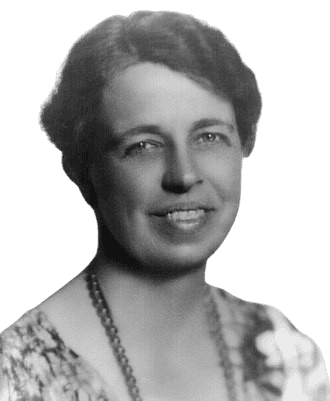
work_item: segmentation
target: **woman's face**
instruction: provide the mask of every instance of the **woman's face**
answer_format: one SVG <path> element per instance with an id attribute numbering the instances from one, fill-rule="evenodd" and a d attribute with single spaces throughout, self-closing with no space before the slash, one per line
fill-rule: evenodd
<path id="1" fill-rule="evenodd" d="M 98 199 L 98 206 L 103 220 L 114 238 L 137 263 L 145 268 L 178 273 L 204 266 L 207 259 L 221 244 L 230 230 L 238 210 L 240 194 L 242 151 L 233 108 L 230 103 L 187 77 L 164 66 L 150 63 L 142 63 L 127 68 L 121 75 L 117 76 L 104 95 L 103 115 L 111 130 L 108 144 L 104 152 L 93 165 L 91 177 Z"/>

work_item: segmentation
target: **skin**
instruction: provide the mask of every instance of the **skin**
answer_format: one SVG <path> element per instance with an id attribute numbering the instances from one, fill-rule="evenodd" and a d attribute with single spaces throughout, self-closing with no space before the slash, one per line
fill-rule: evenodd
<path id="1" fill-rule="evenodd" d="M 152 274 L 162 273 L 164 277 L 183 275 L 205 266 L 207 260 L 225 239 L 235 219 L 239 206 L 242 157 L 242 151 L 233 108 L 229 101 L 181 74 L 161 65 L 142 63 L 128 68 L 116 78 L 103 96 L 103 117 L 110 131 L 107 145 L 103 153 L 99 155 L 91 170 L 91 177 L 98 199 L 99 219 L 111 234 L 111 240 L 106 246 L 113 250 L 121 249 L 121 261 L 135 270 Z M 158 211 L 183 203 L 183 208 L 189 208 L 190 202 L 208 208 L 201 221 L 181 221 L 173 226 L 166 217 L 157 215 Z"/>
<path id="2" fill-rule="evenodd" d="M 92 167 L 91 176 L 98 198 L 98 220 L 102 227 L 100 248 L 95 263 L 103 292 L 120 333 L 120 337 L 135 373 L 144 400 L 203 401 L 228 400 L 226 385 L 221 379 L 217 349 L 210 336 L 203 303 L 204 268 L 207 259 L 224 240 L 234 221 L 239 207 L 242 152 L 233 109 L 230 102 L 194 81 L 163 66 L 145 63 L 129 67 L 116 78 L 104 96 L 103 115 L 110 131 L 108 144 Z M 80 275 L 54 297 L 44 303 L 42 308 L 55 324 L 65 343 L 99 372 L 115 393 L 114 399 L 129 400 L 122 375 L 112 354 L 104 330 L 86 293 L 84 277 Z M 154 211 L 175 204 L 187 205 L 187 201 L 212 206 L 206 218 L 188 220 L 184 212 L 174 225 L 167 217 L 154 217 Z M 285 388 L 282 400 L 309 400 L 303 392 L 304 379 L 297 367 L 298 356 L 291 356 L 291 346 L 285 362 L 289 380 Z M 267 345 L 271 335 L 279 349 L 287 350 L 287 344 L 296 339 L 283 337 L 283 327 L 288 324 L 270 310 L 276 333 L 267 333 Z M 265 352 L 262 341 L 260 337 L 256 343 L 261 352 Z"/>
<path id="3" fill-rule="evenodd" d="M 116 77 L 104 94 L 102 114 L 105 123 L 109 128 L 108 141 L 102 153 L 98 154 L 91 168 L 90 177 L 98 199 L 97 215 L 100 232 L 100 242 L 98 252 L 94 261 L 101 287 L 120 333 L 120 337 L 134 370 L 144 400 L 211 400 L 226 399 L 226 388 L 219 378 L 219 358 L 206 321 L 204 303 L 204 278 L 206 261 L 225 239 L 235 219 L 239 207 L 242 157 L 242 151 L 233 108 L 229 101 L 189 78 L 160 65 L 145 63 L 129 67 Z M 109 345 L 103 329 L 87 296 L 84 276 L 80 275 L 65 292 L 61 302 L 66 312 L 62 313 L 56 299 L 43 306 L 47 314 L 51 316 L 65 342 L 95 368 L 113 387 L 119 400 L 128 400 L 127 390 L 122 380 L 122 375 L 111 352 L 107 352 Z M 210 209 L 199 218 L 187 219 L 184 213 L 173 223 L 166 215 L 159 217 L 154 213 L 179 204 L 183 208 L 202 206 Z"/>

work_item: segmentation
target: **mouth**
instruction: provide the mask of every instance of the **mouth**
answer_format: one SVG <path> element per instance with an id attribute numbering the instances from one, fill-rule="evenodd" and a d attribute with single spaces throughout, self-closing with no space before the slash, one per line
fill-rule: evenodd
<path id="1" fill-rule="evenodd" d="M 193 215 L 194 214 L 214 210 L 214 208 L 204 203 L 200 202 L 180 202 L 182 203 L 178 203 L 161 206 L 158 207 L 150 213 L 158 216 L 163 217 L 169 214 L 173 214 L 176 212 L 183 213 L 181 214 L 187 213 L 186 217 L 190 212 L 192 217 Z"/>
<path id="2" fill-rule="evenodd" d="M 157 220 L 163 221 L 167 226 L 177 231 L 186 232 L 193 231 L 204 225 L 204 224 L 208 218 L 209 213 L 215 209 L 204 205 L 193 203 L 195 204 L 181 204 L 173 205 L 159 209 L 152 215 L 156 216 Z"/>
<path id="3" fill-rule="evenodd" d="M 206 212 L 204 209 L 191 209 L 187 210 L 179 210 L 171 212 L 166 213 L 166 217 L 174 222 L 188 222 L 197 220 L 201 218 Z"/>

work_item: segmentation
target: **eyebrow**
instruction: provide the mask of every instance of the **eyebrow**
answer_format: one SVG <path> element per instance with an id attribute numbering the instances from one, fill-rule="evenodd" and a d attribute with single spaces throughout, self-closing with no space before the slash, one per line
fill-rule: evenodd
<path id="1" fill-rule="evenodd" d="M 230 131 L 228 132 L 232 132 L 236 129 L 232 123 L 229 123 L 220 119 L 214 118 L 204 118 L 195 122 L 193 125 L 192 131 L 210 127 L 213 126 L 222 126 L 228 129 Z"/>
<path id="2" fill-rule="evenodd" d="M 222 126 L 228 129 L 231 134 L 235 129 L 233 124 L 224 121 L 220 119 L 214 118 L 203 118 L 193 123 L 191 131 L 192 132 L 197 130 L 214 126 Z M 148 133 L 162 136 L 163 132 L 159 126 L 151 124 L 149 125 L 145 125 L 137 126 L 122 132 L 118 132 L 119 137 L 129 137 L 143 133 Z"/>
<path id="3" fill-rule="evenodd" d="M 162 135 L 162 132 L 159 126 L 150 124 L 151 125 L 142 125 L 134 127 L 125 131 L 120 132 L 116 133 L 121 137 L 129 137 L 140 134 L 144 133 L 148 133 L 158 135 Z"/>

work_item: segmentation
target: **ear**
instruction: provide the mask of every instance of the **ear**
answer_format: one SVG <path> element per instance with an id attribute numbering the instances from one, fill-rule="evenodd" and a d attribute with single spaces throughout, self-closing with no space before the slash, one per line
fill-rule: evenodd
<path id="1" fill-rule="evenodd" d="M 96 191 L 93 182 L 91 175 L 91 168 L 87 171 L 87 175 L 80 184 L 79 186 L 79 190 L 85 201 L 94 211 L 97 208 L 98 204 Z"/>
<path id="2" fill-rule="evenodd" d="M 251 127 L 250 134 L 246 140 L 245 141 L 243 147 L 243 155 L 244 157 L 248 157 L 251 153 L 254 148 L 255 144 L 256 136 L 256 131 L 257 127 L 255 123 Z"/>
<path id="3" fill-rule="evenodd" d="M 94 186 L 90 180 L 87 181 L 89 182 L 84 182 L 86 183 L 80 185 L 79 188 L 79 190 L 86 203 L 94 210 L 97 206 L 98 205 L 96 193 L 94 187 Z"/>
<path id="4" fill-rule="evenodd" d="M 69 178 L 78 188 L 86 203 L 94 210 L 97 205 L 97 198 L 93 183 L 91 179 L 89 169 L 81 176 L 73 169 L 70 162 L 68 158 L 62 153 L 62 166 L 65 173 Z"/>

